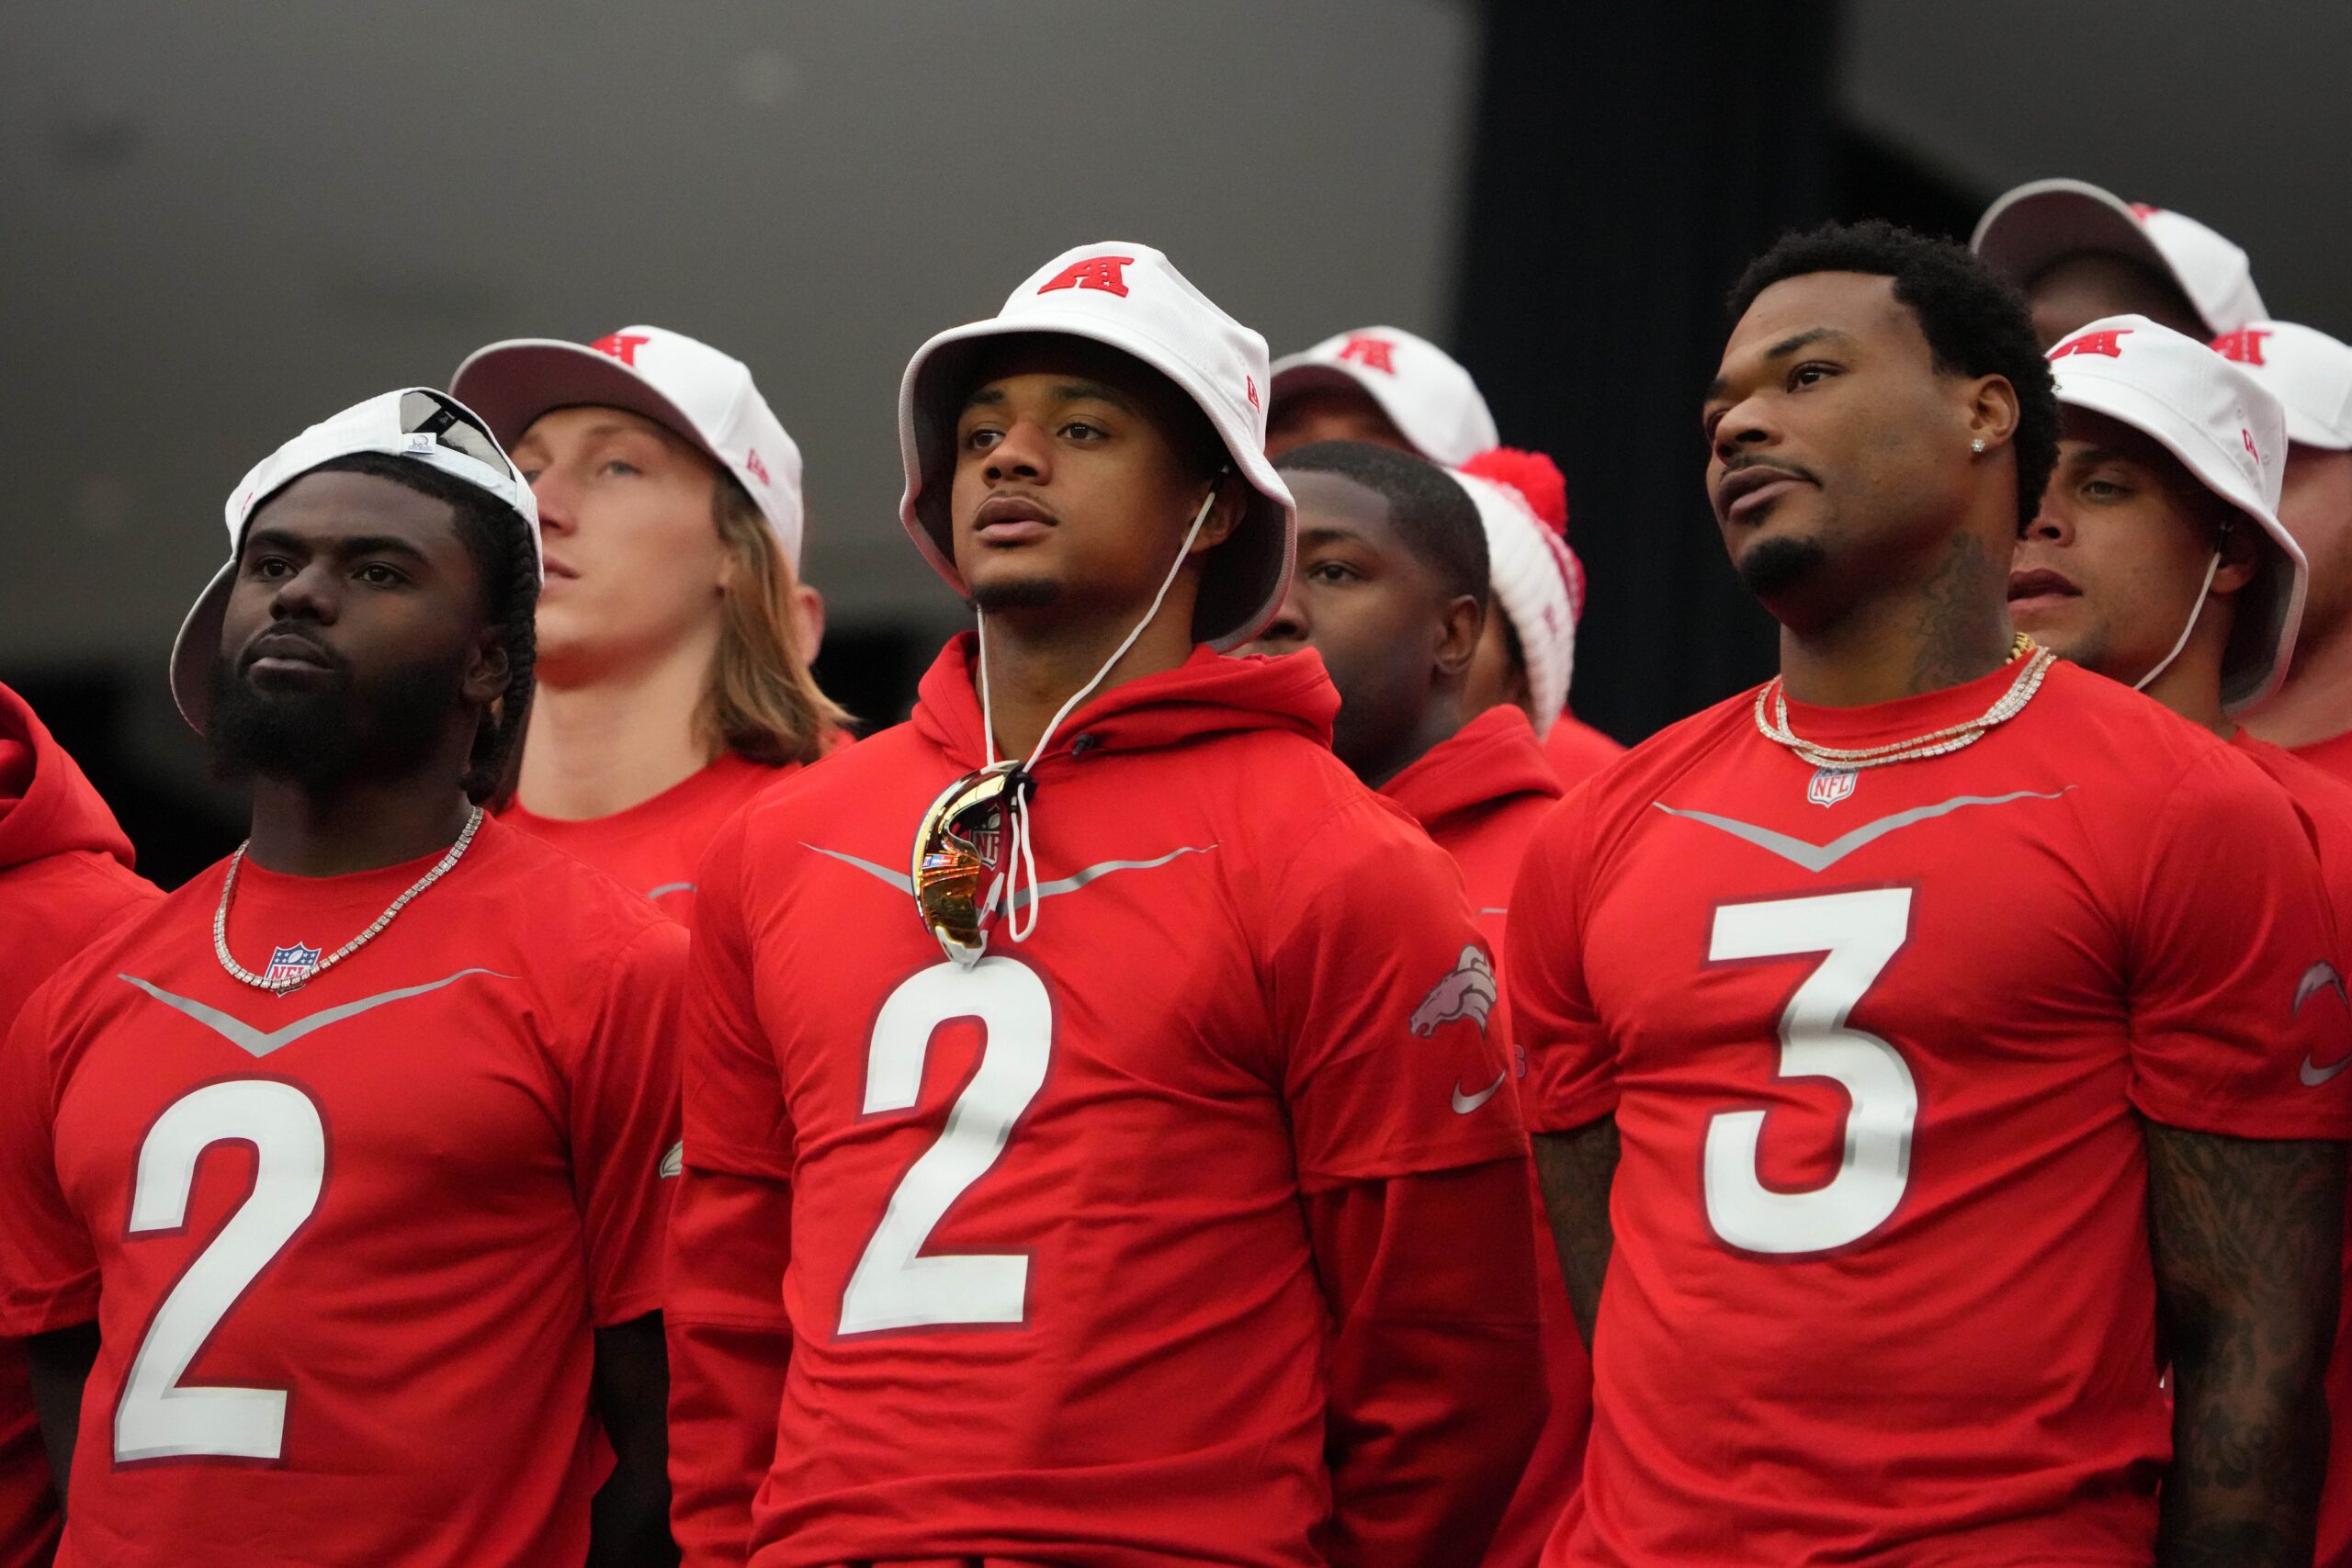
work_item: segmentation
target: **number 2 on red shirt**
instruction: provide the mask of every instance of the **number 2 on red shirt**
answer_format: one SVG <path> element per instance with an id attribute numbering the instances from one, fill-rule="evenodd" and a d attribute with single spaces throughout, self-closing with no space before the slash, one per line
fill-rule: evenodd
<path id="1" fill-rule="evenodd" d="M 942 1133 L 899 1180 L 844 1290 L 839 1328 L 842 1335 L 922 1325 L 1021 1323 L 1024 1317 L 1028 1258 L 1021 1254 L 920 1255 L 922 1247 L 950 1207 L 1001 1156 L 1015 1122 L 1043 1087 L 1049 1060 L 1053 1021 L 1050 998 L 1036 973 L 1012 958 L 986 957 L 967 969 L 951 961 L 917 972 L 894 989 L 878 1012 L 871 1037 L 863 1111 L 866 1114 L 911 1109 L 917 1102 L 930 1038 L 941 1023 L 976 1017 L 986 1031 L 979 1066 L 950 1111 Z"/>

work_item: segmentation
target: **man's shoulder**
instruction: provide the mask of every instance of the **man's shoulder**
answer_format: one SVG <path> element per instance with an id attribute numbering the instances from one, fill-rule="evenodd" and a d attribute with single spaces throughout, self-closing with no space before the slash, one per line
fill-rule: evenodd
<path id="1" fill-rule="evenodd" d="M 597 868 L 522 829 L 486 820 L 481 833 L 486 838 L 485 875 L 466 890 L 494 923 L 504 923 L 526 940 L 526 950 L 569 962 L 604 962 L 629 948 L 650 931 L 683 930 L 650 899 Z M 447 874 L 453 885 L 463 873 L 463 861 Z M 432 897 L 429 888 L 419 903 Z"/>
<path id="2" fill-rule="evenodd" d="M 70 851 L 0 869 L 0 951 L 7 952 L 12 968 L 46 970 L 108 931 L 165 900 L 165 892 L 109 855 L 91 851 Z"/>

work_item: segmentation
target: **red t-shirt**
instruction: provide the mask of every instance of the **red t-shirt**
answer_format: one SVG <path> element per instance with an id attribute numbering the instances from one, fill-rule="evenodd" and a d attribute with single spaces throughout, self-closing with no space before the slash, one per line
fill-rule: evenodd
<path id="1" fill-rule="evenodd" d="M 2291 755 L 2341 780 L 2352 781 L 2352 730 L 2334 737 L 2294 749 Z"/>
<path id="2" fill-rule="evenodd" d="M 1390 780 L 1380 792 L 1412 814 L 1459 867 L 1482 930 L 1498 952 L 1504 944 L 1509 901 L 1527 844 L 1563 791 L 1523 711 L 1506 704 L 1488 709 Z M 1580 1331 L 1574 1319 L 1539 1191 L 1533 1195 L 1534 1235 L 1550 1413 L 1541 1438 L 1484 1561 L 1485 1568 L 1532 1568 L 1581 1476 L 1590 1406 L 1590 1365 Z"/>
<path id="3" fill-rule="evenodd" d="M 695 877 L 712 837 L 738 810 L 766 788 L 798 771 L 798 763 L 775 768 L 727 753 L 669 789 L 633 807 L 599 818 L 571 820 L 542 817 L 514 802 L 500 813 L 501 821 L 551 844 L 657 902 L 674 919 L 690 924 L 695 888 Z"/>
<path id="4" fill-rule="evenodd" d="M 2352 928 L 2352 784 L 2305 760 L 2305 756 L 2258 739 L 2240 728 L 2233 741 L 2285 789 L 2309 820 L 2330 896 L 2340 941 Z M 2320 1522 L 2318 1568 L 2352 1568 L 2352 1213 L 2347 1213 L 2344 1307 L 2328 1378 L 2333 1432 L 2328 1477 Z M 2306 1077 L 2333 1076 L 2337 1061 L 2322 1060 L 2301 1069 Z M 2339 969 L 2352 968 L 2339 960 Z"/>
<path id="5" fill-rule="evenodd" d="M 132 849 L 93 786 L 21 699 L 0 684 L 0 1037 L 4 1035 L 29 996 L 55 969 L 113 926 L 164 897 L 161 891 L 134 873 Z M 60 1530 L 52 1478 L 42 1445 L 23 1355 L 18 1346 L 0 1341 L 0 1568 L 35 1568 L 49 1562 Z"/>
<path id="6" fill-rule="evenodd" d="M 1402 815 L 1363 789 L 1327 750 L 1332 696 L 1318 659 L 1193 659 L 1099 696 L 1071 718 L 1037 770 L 1033 824 L 1039 920 L 1024 943 L 1001 924 L 982 962 L 960 970 L 920 923 L 907 877 L 914 829 L 937 793 L 981 761 L 967 636 L 933 668 L 913 721 L 872 738 L 757 803 L 721 832 L 704 868 L 684 1079 L 687 1171 L 681 1225 L 707 1177 L 790 1181 L 789 1353 L 771 1468 L 751 1509 L 755 1568 L 980 1555 L 1108 1568 L 1187 1562 L 1315 1568 L 1333 1500 L 1326 1393 L 1342 1372 L 1306 1224 L 1317 1198 L 1353 1185 L 1482 1167 L 1517 1200 L 1525 1165 L 1487 965 L 1453 868 Z M 1491 1337 L 1506 1323 L 1527 1347 L 1504 1360 L 1519 1385 L 1403 1390 L 1380 1416 L 1401 1434 L 1453 1431 L 1423 1462 L 1471 1474 L 1499 1469 L 1495 1511 L 1525 1451 L 1478 1452 L 1479 1414 L 1517 1396 L 1532 1372 L 1532 1268 L 1486 1235 L 1442 1237 L 1453 1271 L 1497 1298 L 1489 1322 L 1430 1327 Z M 1416 1264 L 1385 1284 L 1442 1316 L 1457 1294 Z M 680 1254 L 679 1292 L 703 1291 L 733 1259 Z"/>
<path id="7" fill-rule="evenodd" d="M 228 976 L 210 940 L 224 868 L 215 866 L 62 971 L 24 1010 L 0 1062 L 0 1335 L 27 1335 L 96 1320 L 103 1345 L 85 1390 L 61 1565 L 117 1568 L 365 1564 L 368 1568 L 538 1568 L 582 1561 L 589 1497 L 611 1462 L 589 1404 L 593 1330 L 659 1310 L 665 1153 L 676 1142 L 673 1044 L 686 932 L 602 874 L 492 821 L 452 870 L 358 952 L 299 989 L 273 998 Z M 303 879 L 243 866 L 227 933 L 232 953 L 260 973 L 281 947 L 338 948 L 433 863 L 431 859 L 347 876 Z"/>
<path id="8" fill-rule="evenodd" d="M 1758 733 L 1747 694 L 1672 727 L 1562 806 L 1532 845 L 1514 900 L 1508 980 L 1531 1068 L 1531 1125 L 1561 1132 L 1614 1113 L 1621 1145 L 1585 1488 L 1546 1555 L 1548 1564 L 2147 1564 L 2170 1421 L 2158 1382 L 2142 1116 L 2199 1132 L 2253 1137 L 2338 1138 L 2352 1131 L 2352 1077 L 2306 1088 L 2297 1067 L 2352 1051 L 2352 1024 L 2336 988 L 2305 983 L 2335 953 L 2333 924 L 2305 828 L 2288 797 L 2245 756 L 2136 694 L 2061 662 L 2023 713 L 1962 751 L 1826 778 Z M 1951 690 L 1859 709 L 1790 705 L 1792 729 L 1822 745 L 1864 747 L 1928 732 L 1980 716 L 2011 686 L 2015 665 Z"/>
<path id="9" fill-rule="evenodd" d="M 1570 789 L 1613 763 L 1627 750 L 1620 742 L 1564 711 L 1542 741 L 1545 756 L 1563 789 Z"/>

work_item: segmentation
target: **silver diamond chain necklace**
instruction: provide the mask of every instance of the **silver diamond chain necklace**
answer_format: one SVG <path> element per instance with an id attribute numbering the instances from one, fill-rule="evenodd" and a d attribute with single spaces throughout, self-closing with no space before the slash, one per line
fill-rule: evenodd
<path id="1" fill-rule="evenodd" d="M 405 906 L 453 868 L 468 849 L 485 814 L 477 805 L 450 849 L 433 867 L 394 900 L 375 921 L 348 942 L 303 973 L 277 981 L 254 974 L 235 962 L 225 941 L 225 928 L 239 870 L 251 841 L 241 844 L 231 859 L 213 925 L 215 954 L 225 971 L 237 981 L 278 995 L 308 983 L 368 942 L 385 929 Z"/>

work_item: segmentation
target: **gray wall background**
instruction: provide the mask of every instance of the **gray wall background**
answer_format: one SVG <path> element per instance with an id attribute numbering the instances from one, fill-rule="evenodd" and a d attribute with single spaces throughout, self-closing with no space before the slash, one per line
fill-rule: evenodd
<path id="1" fill-rule="evenodd" d="M 304 423 L 390 384 L 441 381 L 468 350 L 504 335 L 591 336 L 643 319 L 704 336 L 747 359 L 805 452 L 812 520 L 808 569 L 844 625 L 952 626 L 958 610 L 906 548 L 896 522 L 895 385 L 909 354 L 929 332 L 989 312 L 1028 270 L 1068 245 L 1107 237 L 1155 243 L 1279 351 L 1374 320 L 1442 335 L 1448 321 L 1482 20 L 1475 0 L 407 0 L 42 3 L 17 11 L 0 62 L 0 303 L 12 371 L 0 384 L 0 680 L 98 663 L 134 671 L 136 750 L 161 773 L 193 779 L 198 761 L 163 695 L 162 661 L 182 611 L 225 550 L 219 502 L 248 465 Z M 1860 0 L 1847 10 L 1841 100 L 1853 123 L 1950 178 L 1988 192 L 2041 174 L 2070 173 L 2201 216 L 2250 248 L 2273 310 L 2352 336 L 2347 208 L 2352 6 L 2124 0 Z"/>

